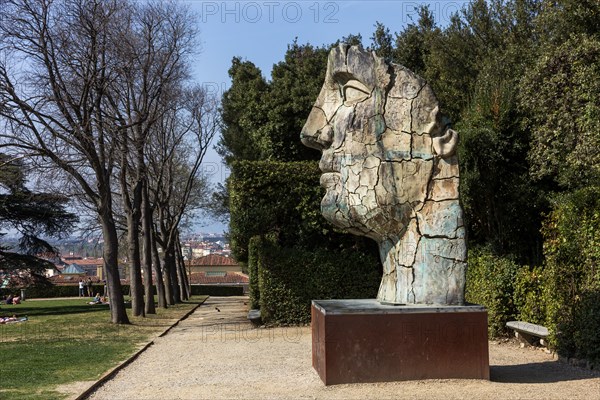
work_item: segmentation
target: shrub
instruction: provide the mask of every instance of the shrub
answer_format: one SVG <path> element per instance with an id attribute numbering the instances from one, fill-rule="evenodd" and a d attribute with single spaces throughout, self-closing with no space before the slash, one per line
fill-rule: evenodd
<path id="1" fill-rule="evenodd" d="M 252 247 L 257 252 L 261 318 L 265 323 L 284 324 L 304 324 L 310 322 L 310 307 L 312 299 L 327 299 L 374 298 L 377 293 L 381 276 L 379 260 L 372 255 L 346 249 L 337 251 L 333 251 L 322 248 L 309 250 L 297 248 L 283 248 L 267 240 L 258 242 L 260 246 Z"/>
<path id="2" fill-rule="evenodd" d="M 467 276 L 466 298 L 468 302 L 480 304 L 486 306 L 488 310 L 488 331 L 491 338 L 507 333 L 506 322 L 516 318 L 517 310 L 514 301 L 514 290 L 513 283 L 520 267 L 510 259 L 493 255 L 488 248 L 469 250 L 469 260 Z"/>
<path id="3" fill-rule="evenodd" d="M 548 274 L 543 267 L 532 267 L 524 266 L 517 271 L 514 284 L 514 303 L 518 311 L 518 318 L 519 320 L 542 325 L 547 325 L 547 306 L 550 300 L 547 285 Z"/>
<path id="4" fill-rule="evenodd" d="M 557 198 L 554 209 L 545 222 L 543 229 L 544 239 L 544 254 L 546 258 L 548 326 L 551 333 L 550 342 L 562 356 L 587 359 L 594 362 L 600 362 L 600 187 L 589 187 Z"/>

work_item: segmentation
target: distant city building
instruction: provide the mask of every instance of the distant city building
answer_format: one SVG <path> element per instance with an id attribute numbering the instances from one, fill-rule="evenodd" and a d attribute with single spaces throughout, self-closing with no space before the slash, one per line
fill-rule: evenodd
<path id="1" fill-rule="evenodd" d="M 217 254 L 210 254 L 205 256 L 186 261 L 186 267 L 190 273 L 203 272 L 208 272 L 212 273 L 221 272 L 242 272 L 240 265 L 232 258 Z"/>
<path id="2" fill-rule="evenodd" d="M 104 262 L 103 258 L 85 258 L 78 256 L 68 256 L 62 258 L 62 262 L 70 265 L 74 265 L 83 270 L 86 276 L 97 276 L 100 280 L 104 279 L 103 277 L 103 268 Z M 64 269 L 62 273 L 64 276 Z"/>

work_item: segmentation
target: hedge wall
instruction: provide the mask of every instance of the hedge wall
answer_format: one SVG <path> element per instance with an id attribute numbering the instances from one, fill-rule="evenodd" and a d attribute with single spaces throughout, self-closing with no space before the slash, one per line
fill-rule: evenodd
<path id="1" fill-rule="evenodd" d="M 250 309 L 258 309 L 260 306 L 260 296 L 258 272 L 258 253 L 260 249 L 262 238 L 259 236 L 255 236 L 250 239 L 248 251 L 248 261 L 249 287 Z"/>
<path id="2" fill-rule="evenodd" d="M 26 298 L 45 298 L 68 297 L 78 297 L 79 293 L 78 285 L 50 285 L 46 286 L 34 286 L 25 288 L 26 292 Z M 2 288 L 0 291 L 0 296 L 3 298 L 10 293 L 20 295 L 20 288 Z M 103 294 L 104 290 L 104 285 L 93 285 L 93 293 L 98 293 Z M 123 290 L 124 294 L 129 294 L 129 285 L 122 285 L 124 286 Z"/>
<path id="3" fill-rule="evenodd" d="M 78 285 L 51 285 L 53 286 L 30 287 L 26 288 L 26 298 L 45 298 L 68 297 L 78 297 L 79 294 Z M 192 285 L 192 295 L 199 295 L 226 296 L 241 296 L 245 293 L 243 286 L 206 285 Z M 10 293 L 15 294 L 20 294 L 20 288 L 15 288 L 9 289 L 5 288 L 0 290 L 0 297 L 3 298 Z M 104 289 L 104 285 L 93 285 L 93 292 L 103 294 Z M 122 285 L 122 291 L 124 295 L 129 295 L 130 289 L 129 285 Z M 153 292 L 156 294 L 156 288 Z"/>
<path id="4" fill-rule="evenodd" d="M 505 326 L 507 321 L 515 319 L 518 314 L 514 301 L 514 282 L 518 272 L 521 267 L 508 258 L 494 256 L 488 248 L 470 250 L 468 256 L 468 262 L 466 292 L 466 301 L 486 306 L 488 310 L 488 331 L 491 338 L 508 332 Z"/>
<path id="5" fill-rule="evenodd" d="M 238 263 L 247 263 L 249 255 L 248 251 L 251 237 L 272 235 L 282 247 L 322 248 L 326 247 L 332 249 L 349 248 L 377 254 L 375 243 L 369 239 L 340 232 L 327 222 L 321 214 L 320 205 L 324 192 L 319 183 L 321 172 L 318 167 L 318 163 L 313 161 L 293 162 L 253 161 L 241 161 L 233 163 L 228 185 L 229 189 L 230 227 L 229 236 L 231 248 Z"/>
<path id="6" fill-rule="evenodd" d="M 236 286 L 214 285 L 191 285 L 191 295 L 199 295 L 222 296 L 244 296 L 244 290 L 243 286 Z"/>
<path id="7" fill-rule="evenodd" d="M 320 211 L 320 203 L 323 193 L 319 185 L 320 172 L 317 162 L 281 162 L 259 161 L 242 161 L 233 163 L 230 178 L 230 245 L 236 259 L 241 262 L 247 262 L 249 241 L 252 237 L 276 232 L 283 243 L 309 246 L 313 244 L 318 245 L 323 238 L 323 232 L 330 230 Z"/>
<path id="8" fill-rule="evenodd" d="M 297 248 L 284 248 L 265 240 L 252 247 L 257 261 L 260 296 L 259 300 L 262 320 L 266 323 L 277 324 L 304 324 L 310 322 L 310 303 L 314 299 L 374 298 L 377 294 L 381 276 L 381 269 L 379 260 L 371 255 L 350 250 L 332 251 L 323 248 L 309 250 Z"/>
<path id="9" fill-rule="evenodd" d="M 544 223 L 543 231 L 544 239 L 544 253 L 546 260 L 545 278 L 543 286 L 544 301 L 547 305 L 547 321 L 551 334 L 550 343 L 554 345 L 561 356 L 591 360 L 596 365 L 600 365 L 600 187 L 591 187 L 558 198 L 552 212 Z"/>
<path id="10" fill-rule="evenodd" d="M 591 187 L 558 197 L 551 212 L 546 219 L 543 226 L 545 264 L 541 266 L 519 266 L 509 258 L 494 256 L 488 249 L 477 249 L 469 251 L 469 265 L 467 279 L 467 300 L 488 306 L 490 335 L 495 336 L 506 333 L 505 322 L 512 319 L 545 325 L 550 331 L 549 344 L 562 356 L 588 360 L 595 365 L 600 365 L 600 187 Z"/>

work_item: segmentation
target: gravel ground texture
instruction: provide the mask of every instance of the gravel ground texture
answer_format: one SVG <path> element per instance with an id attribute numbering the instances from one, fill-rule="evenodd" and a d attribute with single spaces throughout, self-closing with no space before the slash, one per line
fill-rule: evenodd
<path id="1" fill-rule="evenodd" d="M 556 361 L 552 355 L 538 349 L 521 347 L 515 342 L 490 342 L 491 380 L 431 380 L 365 384 L 350 384 L 325 386 L 311 366 L 311 335 L 309 327 L 270 328 L 254 328 L 247 321 L 247 297 L 211 297 L 198 310 L 163 337 L 156 339 L 154 345 L 88 398 L 95 400 L 127 399 L 132 400 L 153 399 L 381 399 L 600 399 L 600 373 Z M 64 389 L 73 390 L 77 385 Z"/>

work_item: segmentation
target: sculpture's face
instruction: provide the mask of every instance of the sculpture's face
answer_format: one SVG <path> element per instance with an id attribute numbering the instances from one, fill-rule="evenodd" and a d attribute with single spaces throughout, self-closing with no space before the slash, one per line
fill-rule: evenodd
<path id="1" fill-rule="evenodd" d="M 434 171 L 434 144 L 439 154 L 448 137 L 441 137 L 444 129 L 433 92 L 425 82 L 404 68 L 387 64 L 380 58 L 354 47 L 339 46 L 330 52 L 325 82 L 301 133 L 303 144 L 323 151 L 320 166 L 323 173 L 320 184 L 327 190 L 321 204 L 324 216 L 335 225 L 354 233 L 380 240 L 390 235 L 401 234 L 426 200 L 428 183 Z"/>

